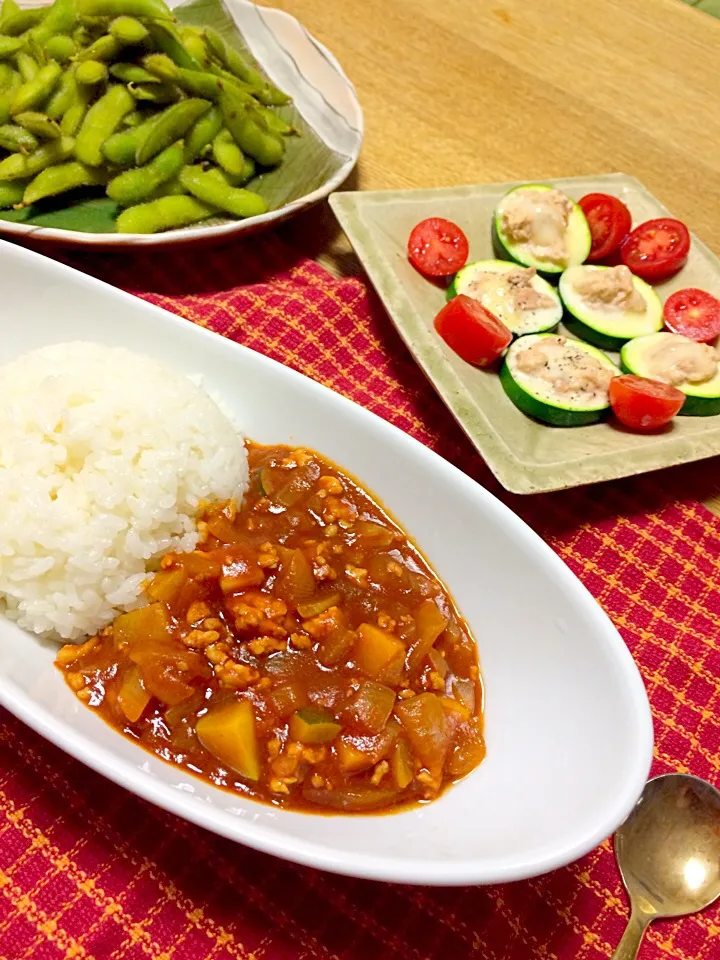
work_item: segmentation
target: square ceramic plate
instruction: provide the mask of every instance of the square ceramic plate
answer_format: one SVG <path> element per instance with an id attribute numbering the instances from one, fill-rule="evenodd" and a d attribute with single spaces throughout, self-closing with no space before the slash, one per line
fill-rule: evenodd
<path id="1" fill-rule="evenodd" d="M 294 813 L 216 788 L 148 753 L 104 723 L 72 693 L 53 664 L 56 646 L 28 635 L 0 615 L 0 704 L 67 752 L 128 789 L 170 811 L 223 836 L 291 860 L 342 873 L 397 882 L 437 884 L 492 883 L 520 879 L 558 867 L 589 851 L 617 828 L 631 810 L 644 785 L 652 757 L 652 721 L 643 682 L 625 644 L 603 611 L 559 557 L 519 517 L 466 475 L 394 426 L 293 370 L 97 280 L 14 245 L 0 242 L 0 290 L 2 294 L 0 364 L 48 343 L 87 340 L 142 351 L 170 367 L 205 381 L 248 436 L 262 443 L 295 443 L 319 450 L 365 483 L 412 536 L 451 592 L 478 641 L 485 692 L 486 759 L 477 769 L 433 803 L 385 816 L 323 816 Z M 0 503 L 0 539 L 4 522 Z"/>
<path id="2" fill-rule="evenodd" d="M 538 493 L 620 478 L 720 454 L 720 417 L 680 417 L 661 434 L 643 435 L 622 430 L 608 422 L 570 429 L 546 426 L 527 417 L 507 399 L 496 372 L 475 368 L 461 360 L 434 332 L 433 319 L 445 301 L 444 291 L 422 278 L 407 261 L 406 244 L 412 227 L 426 217 L 441 216 L 456 222 L 469 237 L 471 261 L 494 257 L 490 234 L 491 215 L 498 201 L 517 182 L 437 189 L 334 194 L 329 201 L 406 345 L 457 420 L 503 486 L 515 494 Z M 614 194 L 628 204 L 634 223 L 671 214 L 637 179 L 621 174 L 572 178 L 548 181 L 576 200 L 594 190 Z M 720 260 L 694 235 L 688 263 L 676 277 L 656 287 L 662 301 L 677 288 L 698 287 L 720 297 Z"/>

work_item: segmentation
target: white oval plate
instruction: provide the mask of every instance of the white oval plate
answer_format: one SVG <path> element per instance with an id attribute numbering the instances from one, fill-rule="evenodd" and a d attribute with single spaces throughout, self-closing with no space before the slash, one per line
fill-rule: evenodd
<path id="1" fill-rule="evenodd" d="M 486 697 L 487 758 L 475 772 L 430 805 L 393 815 L 346 817 L 290 813 L 219 790 L 152 756 L 110 728 L 74 697 L 53 665 L 54 649 L 0 618 L 0 703 L 58 746 L 122 786 L 172 812 L 224 836 L 281 857 L 340 873 L 391 881 L 443 885 L 505 882 L 543 873 L 578 858 L 611 834 L 632 808 L 646 780 L 652 753 L 652 723 L 643 683 L 623 640 L 592 597 L 550 548 L 512 512 L 471 479 L 413 439 L 371 413 L 282 365 L 63 265 L 0 240 L 0 288 L 3 294 L 3 332 L 0 338 L 0 363 L 47 343 L 84 339 L 141 350 L 188 374 L 201 375 L 253 439 L 263 443 L 301 444 L 317 449 L 354 474 L 378 496 L 415 539 L 451 591 L 478 640 Z"/>
<path id="2" fill-rule="evenodd" d="M 136 234 L 89 233 L 4 221 L 0 219 L 0 233 L 69 245 L 91 246 L 105 249 L 180 244 L 189 242 L 210 241 L 264 229 L 288 218 L 323 199 L 342 184 L 356 164 L 363 140 L 364 124 L 363 114 L 354 88 L 336 58 L 293 17 L 283 11 L 257 5 L 247 0 L 223 0 L 251 52 L 271 79 L 292 97 L 296 107 L 315 132 L 341 159 L 341 165 L 317 190 L 260 216 L 214 225 L 199 225 L 152 235 Z M 47 0 L 24 0 L 22 7 L 44 6 Z M 183 0 L 165 0 L 171 8 L 179 6 Z"/>

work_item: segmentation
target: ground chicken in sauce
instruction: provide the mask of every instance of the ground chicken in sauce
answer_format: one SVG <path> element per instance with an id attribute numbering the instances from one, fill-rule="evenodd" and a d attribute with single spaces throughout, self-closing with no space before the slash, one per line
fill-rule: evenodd
<path id="1" fill-rule="evenodd" d="M 435 798 L 446 785 L 470 772 L 483 759 L 482 696 L 475 642 L 445 589 L 410 540 L 371 496 L 331 463 L 310 450 L 248 445 L 252 484 L 240 510 L 231 503 L 206 508 L 199 524 L 201 543 L 193 553 L 167 555 L 147 589 L 149 605 L 124 615 L 83 645 L 62 647 L 56 661 L 70 687 L 111 725 L 153 753 L 217 785 L 281 806 L 314 812 L 363 812 L 395 808 Z"/>
<path id="2" fill-rule="evenodd" d="M 646 311 L 647 305 L 645 300 L 635 287 L 631 271 L 624 265 L 604 269 L 591 267 L 578 269 L 573 285 L 577 293 L 594 309 L 609 309 L 641 313 Z"/>
<path id="3" fill-rule="evenodd" d="M 518 312 L 553 308 L 556 302 L 545 293 L 534 288 L 531 281 L 538 274 L 534 268 L 519 268 L 503 272 L 491 271 L 479 271 L 468 286 L 466 294 L 480 300 L 486 297 L 491 301 L 495 300 L 501 305 L 504 301 L 513 313 Z M 488 306 L 492 308 L 492 301 Z"/>
<path id="4" fill-rule="evenodd" d="M 566 234 L 573 203 L 559 190 L 527 190 L 514 190 L 504 198 L 501 213 L 501 225 L 506 237 L 514 244 L 526 244 L 529 252 L 534 258 L 562 265 L 568 262 L 568 254 Z"/>
<path id="5" fill-rule="evenodd" d="M 699 343 L 681 335 L 668 333 L 657 338 L 657 343 L 646 349 L 645 356 L 648 376 L 679 387 L 685 383 L 700 383 L 712 378 L 718 372 L 718 354 L 715 348 L 707 344 Z"/>
<path id="6" fill-rule="evenodd" d="M 591 403 L 607 400 L 609 383 L 614 373 L 594 357 L 561 336 L 547 336 L 536 340 L 524 350 L 518 351 L 515 363 L 518 372 L 532 377 L 536 383 L 546 383 L 548 390 L 574 400 L 584 399 Z"/>

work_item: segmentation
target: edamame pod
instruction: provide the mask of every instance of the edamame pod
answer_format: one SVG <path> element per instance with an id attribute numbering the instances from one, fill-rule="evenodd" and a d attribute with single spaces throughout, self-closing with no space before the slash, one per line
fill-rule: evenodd
<path id="1" fill-rule="evenodd" d="M 57 89 L 48 102 L 46 106 L 46 113 L 51 119 L 58 120 L 62 117 L 76 99 L 77 97 L 77 85 L 74 70 L 66 70 L 63 74 Z"/>
<path id="2" fill-rule="evenodd" d="M 78 47 L 86 47 L 91 41 L 91 34 L 86 24 L 79 24 L 73 31 L 71 35 L 74 41 Z"/>
<path id="3" fill-rule="evenodd" d="M 0 63 L 0 90 L 5 91 L 17 88 L 21 82 L 19 74 L 14 70 L 10 64 L 6 63 Z"/>
<path id="4" fill-rule="evenodd" d="M 124 117 L 122 123 L 122 127 L 135 127 L 140 125 L 145 118 L 143 114 L 140 110 L 136 109 Z"/>
<path id="5" fill-rule="evenodd" d="M 163 54 L 152 54 L 143 58 L 143 63 L 146 69 L 156 77 L 166 82 L 176 84 L 187 92 L 200 97 L 214 101 L 218 101 L 223 89 L 222 79 L 208 72 L 183 69 L 174 64 L 170 58 Z"/>
<path id="6" fill-rule="evenodd" d="M 223 120 L 221 112 L 217 106 L 213 105 L 204 115 L 200 117 L 190 129 L 185 139 L 185 149 L 184 154 L 186 163 L 190 163 L 199 157 L 203 149 L 212 142 L 222 128 Z"/>
<path id="7" fill-rule="evenodd" d="M 38 141 L 32 132 L 27 131 L 22 125 L 4 124 L 0 126 L 0 147 L 13 153 L 29 154 L 39 147 Z"/>
<path id="8" fill-rule="evenodd" d="M 10 119 L 10 107 L 14 96 L 14 92 L 19 85 L 19 78 L 17 74 L 15 77 L 10 79 L 10 85 L 0 93 L 0 123 L 7 123 Z"/>
<path id="9" fill-rule="evenodd" d="M 25 46 L 25 41 L 21 38 L 8 37 L 0 35 L 0 59 L 5 60 L 14 56 Z"/>
<path id="10" fill-rule="evenodd" d="M 77 52 L 77 46 L 75 42 L 71 37 L 64 35 L 57 35 L 49 39 L 44 48 L 44 52 L 46 57 L 59 63 L 67 63 Z"/>
<path id="11" fill-rule="evenodd" d="M 104 183 L 106 179 L 104 175 L 95 169 L 88 167 L 77 161 L 48 167 L 41 172 L 29 183 L 24 192 L 23 201 L 26 205 L 36 202 L 47 197 L 58 195 L 80 187 L 99 185 Z"/>
<path id="12" fill-rule="evenodd" d="M 144 19 L 172 20 L 173 16 L 170 10 L 162 0 L 77 0 L 78 10 L 82 17 L 115 17 L 124 15 Z"/>
<path id="13" fill-rule="evenodd" d="M 241 188 L 232 187 L 212 176 L 208 176 L 199 166 L 185 166 L 178 178 L 182 186 L 192 195 L 203 202 L 238 217 L 244 218 L 261 215 L 267 211 L 267 205 L 264 199 L 257 194 Z"/>
<path id="14" fill-rule="evenodd" d="M 218 167 L 211 167 L 203 172 L 224 186 L 237 187 L 243 186 L 252 177 L 246 176 L 234 176 L 229 174 L 225 171 Z M 252 163 L 249 157 L 245 160 Z"/>
<path id="15" fill-rule="evenodd" d="M 0 209 L 6 209 L 14 206 L 22 202 L 26 183 L 24 180 L 14 180 L 10 181 L 0 182 Z"/>
<path id="16" fill-rule="evenodd" d="M 113 36 L 107 34 L 100 37 L 77 55 L 76 61 L 81 62 L 89 60 L 94 60 L 102 62 L 106 62 L 114 59 L 118 54 L 121 48 L 119 41 Z"/>
<path id="17" fill-rule="evenodd" d="M 149 32 L 156 45 L 162 53 L 167 55 L 177 66 L 191 70 L 202 70 L 201 65 L 189 52 L 183 44 L 178 33 L 170 23 L 149 24 Z"/>
<path id="18" fill-rule="evenodd" d="M 62 137 L 61 139 L 50 141 L 40 146 L 28 156 L 16 153 L 0 161 L 0 180 L 10 180 L 33 177 L 47 167 L 57 164 L 68 158 L 73 152 L 75 141 L 69 137 Z"/>
<path id="19" fill-rule="evenodd" d="M 200 99 L 188 99 L 175 104 L 159 115 L 139 145 L 136 154 L 136 164 L 142 165 L 148 162 L 151 158 L 177 140 L 183 137 L 189 128 L 194 124 L 197 119 L 208 111 L 211 105 L 209 101 Z"/>
<path id="20" fill-rule="evenodd" d="M 100 166 L 104 159 L 101 150 L 102 145 L 119 127 L 124 116 L 134 109 L 134 100 L 124 85 L 111 86 L 103 96 L 90 107 L 81 125 L 75 146 L 76 159 L 90 166 Z"/>
<path id="21" fill-rule="evenodd" d="M 253 67 L 236 51 L 230 46 L 218 32 L 211 28 L 206 28 L 203 32 L 205 41 L 212 52 L 229 72 L 243 81 L 255 87 L 262 87 L 266 81 L 260 71 Z"/>
<path id="22" fill-rule="evenodd" d="M 16 123 L 23 128 L 41 139 L 59 139 L 61 135 L 60 125 L 55 121 L 45 114 L 33 111 L 28 111 L 15 116 Z"/>
<path id="23" fill-rule="evenodd" d="M 198 28 L 190 26 L 180 26 L 180 36 L 184 46 L 189 53 L 198 63 L 201 69 L 205 69 L 208 62 L 208 51 L 206 46 L 202 37 L 202 31 Z"/>
<path id="24" fill-rule="evenodd" d="M 212 149 L 214 159 L 223 170 L 232 177 L 241 177 L 245 168 L 245 158 L 242 152 L 227 129 L 223 129 L 213 140 Z"/>
<path id="25" fill-rule="evenodd" d="M 170 196 L 187 195 L 187 191 L 185 189 L 180 183 L 177 175 L 159 186 L 150 199 L 156 199 L 161 197 Z"/>
<path id="26" fill-rule="evenodd" d="M 265 78 L 261 71 L 252 65 L 237 51 L 226 42 L 223 37 L 210 27 L 204 30 L 204 37 L 211 50 L 229 72 L 242 81 L 250 85 L 255 95 L 265 105 L 281 105 L 289 102 L 291 98 Z"/>
<path id="27" fill-rule="evenodd" d="M 59 34 L 71 34 L 77 22 L 77 12 L 74 0 L 55 0 L 42 21 L 30 31 L 30 37 L 41 49 L 48 41 L 52 37 Z"/>
<path id="28" fill-rule="evenodd" d="M 246 104 L 234 97 L 230 91 L 225 91 L 220 98 L 220 105 L 226 125 L 239 147 L 246 153 L 252 156 L 263 166 L 276 166 L 283 158 L 285 147 L 282 138 L 270 131 L 261 115 L 250 105 Z"/>
<path id="29" fill-rule="evenodd" d="M 107 194 L 120 205 L 127 206 L 138 204 L 152 195 L 162 183 L 177 175 L 183 167 L 183 142 L 180 140 L 158 154 L 146 165 L 125 171 L 110 181 L 107 187 Z"/>
<path id="30" fill-rule="evenodd" d="M 110 24 L 109 29 L 109 33 L 118 40 L 121 45 L 136 45 L 142 43 L 149 35 L 148 29 L 139 20 L 134 17 L 124 15 L 115 18 Z"/>
<path id="31" fill-rule="evenodd" d="M 294 127 L 283 118 L 267 107 L 257 107 L 258 111 L 264 120 L 270 132 L 280 136 L 289 136 L 297 133 L 296 127 Z"/>
<path id="32" fill-rule="evenodd" d="M 39 67 L 35 59 L 25 52 L 21 52 L 17 54 L 16 61 L 22 82 L 26 83 L 33 79 L 38 73 Z"/>
<path id="33" fill-rule="evenodd" d="M 94 60 L 88 60 L 78 64 L 75 73 L 77 83 L 86 86 L 93 86 L 107 79 L 108 75 L 108 69 L 105 63 Z"/>
<path id="34" fill-rule="evenodd" d="M 159 83 L 160 79 L 142 67 L 132 63 L 127 63 L 121 62 L 112 65 L 109 69 L 110 75 L 125 83 Z"/>
<path id="35" fill-rule="evenodd" d="M 190 196 L 173 195 L 162 197 L 136 206 L 130 207 L 120 213 L 117 220 L 117 230 L 121 233 L 137 233 L 148 234 L 182 227 L 207 218 L 217 213 L 212 207 Z"/>
<path id="36" fill-rule="evenodd" d="M 71 104 L 63 115 L 60 124 L 61 132 L 63 136 L 70 136 L 75 137 L 87 112 L 89 102 L 92 95 L 92 89 L 87 86 L 77 86 L 75 95 Z"/>
<path id="37" fill-rule="evenodd" d="M 30 8 L 23 9 L 18 7 L 17 11 L 9 14 L 6 19 L 4 12 L 0 25 L 0 31 L 6 36 L 10 36 L 15 37 L 23 34 L 44 19 L 48 11 L 48 7 Z M 3 5 L 3 12 L 5 8 Z"/>
<path id="38" fill-rule="evenodd" d="M 166 84 L 154 81 L 150 83 L 136 83 L 132 82 L 128 83 L 128 90 L 134 99 L 141 102 L 147 102 L 162 105 L 172 103 L 178 99 L 180 95 L 176 87 Z"/>
<path id="39" fill-rule="evenodd" d="M 124 167 L 134 165 L 138 146 L 148 132 L 157 115 L 155 115 L 136 127 L 115 133 L 104 142 L 101 149 L 108 161 L 118 166 Z"/>
<path id="40" fill-rule="evenodd" d="M 51 95 L 58 82 L 62 71 L 60 65 L 51 60 L 46 66 L 42 67 L 32 79 L 21 85 L 16 91 L 11 106 L 11 115 L 15 115 L 32 109 L 43 104 Z"/>

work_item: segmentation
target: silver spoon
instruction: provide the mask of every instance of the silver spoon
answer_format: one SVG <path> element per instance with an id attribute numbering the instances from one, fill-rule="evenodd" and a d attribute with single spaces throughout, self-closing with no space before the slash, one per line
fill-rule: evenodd
<path id="1" fill-rule="evenodd" d="M 684 774 L 670 774 L 649 780 L 637 805 L 615 835 L 615 850 L 622 877 L 630 897 L 631 913 L 627 927 L 612 960 L 635 960 L 647 927 L 654 919 L 688 915 L 704 909 L 720 896 L 720 791 L 701 779 Z"/>

